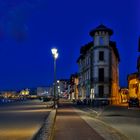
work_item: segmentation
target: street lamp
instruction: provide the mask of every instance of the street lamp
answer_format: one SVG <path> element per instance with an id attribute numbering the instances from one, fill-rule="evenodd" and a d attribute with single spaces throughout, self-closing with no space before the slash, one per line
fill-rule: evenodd
<path id="1" fill-rule="evenodd" d="M 54 108 L 57 108 L 57 105 L 55 99 L 56 101 L 56 60 L 58 57 L 58 53 L 56 48 L 52 48 L 54 49 L 51 49 L 52 55 L 53 53 L 54 61 Z"/>

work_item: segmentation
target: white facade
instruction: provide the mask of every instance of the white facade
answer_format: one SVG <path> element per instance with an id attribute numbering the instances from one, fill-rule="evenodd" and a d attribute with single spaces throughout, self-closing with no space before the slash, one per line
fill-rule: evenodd
<path id="1" fill-rule="evenodd" d="M 108 98 L 112 96 L 112 94 L 114 94 L 115 95 L 118 91 L 118 72 L 119 55 L 118 53 L 115 42 L 110 41 L 110 37 L 113 33 L 113 31 L 103 25 L 100 25 L 95 29 L 90 32 L 91 37 L 92 35 L 93 41 L 88 44 L 87 44 L 80 49 L 81 54 L 78 60 L 77 60 L 79 67 L 79 94 L 83 99 L 89 97 L 91 94 L 91 89 L 95 90 L 94 91 L 94 97 L 95 99 L 102 98 Z M 114 90 L 116 88 L 115 94 L 111 93 L 115 91 L 111 88 L 114 87 L 111 85 L 115 85 Z"/>

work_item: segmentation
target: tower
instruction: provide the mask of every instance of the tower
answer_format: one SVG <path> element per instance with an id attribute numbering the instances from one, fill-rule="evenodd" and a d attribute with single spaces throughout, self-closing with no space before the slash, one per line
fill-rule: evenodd
<path id="1" fill-rule="evenodd" d="M 116 43 L 111 41 L 110 42 L 110 37 L 113 33 L 113 31 L 102 24 L 97 27 L 90 32 L 90 35 L 93 39 L 93 50 L 92 55 L 93 59 L 92 66 L 93 70 L 92 75 L 93 82 L 92 86 L 94 90 L 95 98 L 99 99 L 111 97 L 114 91 L 112 90 L 113 86 L 113 83 L 115 83 L 115 87 L 117 92 L 118 90 L 118 67 L 119 55 L 116 47 Z"/>

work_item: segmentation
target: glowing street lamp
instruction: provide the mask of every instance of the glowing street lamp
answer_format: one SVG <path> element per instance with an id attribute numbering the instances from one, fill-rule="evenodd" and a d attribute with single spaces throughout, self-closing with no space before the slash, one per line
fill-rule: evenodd
<path id="1" fill-rule="evenodd" d="M 57 104 L 55 100 L 56 100 L 56 60 L 58 57 L 58 53 L 56 48 L 52 48 L 54 49 L 51 49 L 52 55 L 53 53 L 54 61 L 54 108 L 57 108 Z"/>

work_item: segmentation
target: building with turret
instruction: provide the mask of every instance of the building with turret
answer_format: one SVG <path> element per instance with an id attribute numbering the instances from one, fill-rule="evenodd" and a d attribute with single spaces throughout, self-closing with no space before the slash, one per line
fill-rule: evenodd
<path id="1" fill-rule="evenodd" d="M 113 31 L 102 24 L 89 32 L 90 36 L 92 37 L 92 41 L 85 45 L 81 47 L 80 51 L 80 55 L 77 61 L 79 68 L 79 83 L 78 87 L 79 93 L 79 98 L 83 99 L 88 98 L 92 98 L 95 100 L 109 99 L 111 104 L 118 104 L 119 102 L 119 97 L 118 93 L 119 89 L 119 72 L 118 67 L 120 60 L 118 50 L 116 46 L 116 42 L 110 40 L 110 38 L 113 34 Z"/>

